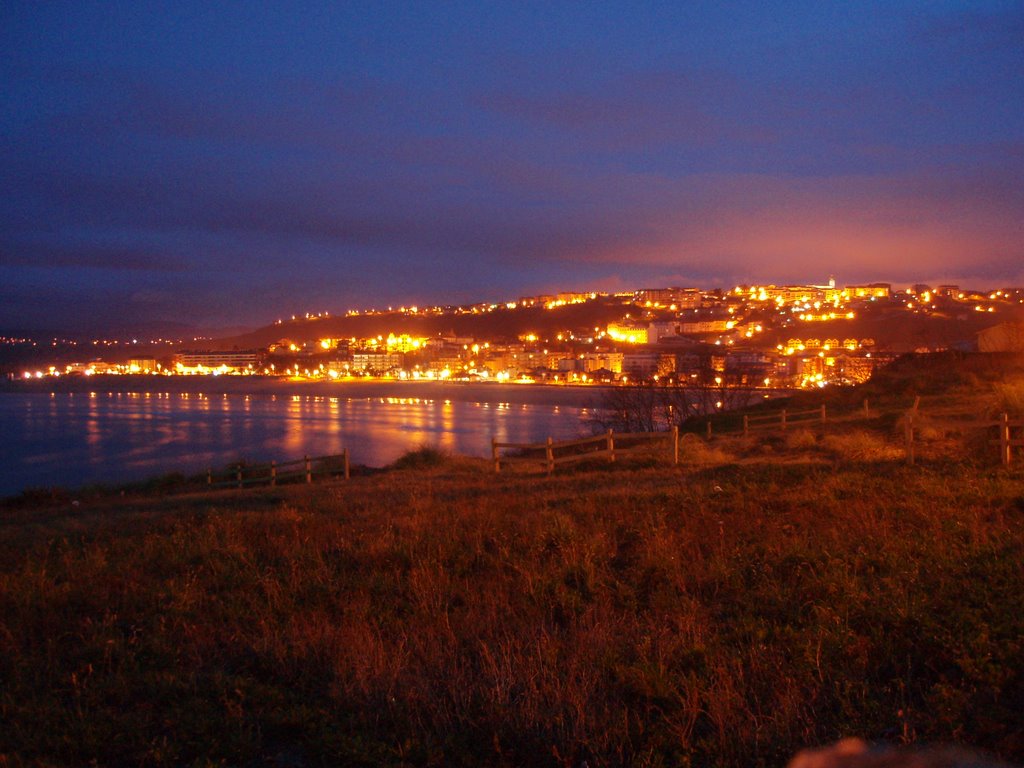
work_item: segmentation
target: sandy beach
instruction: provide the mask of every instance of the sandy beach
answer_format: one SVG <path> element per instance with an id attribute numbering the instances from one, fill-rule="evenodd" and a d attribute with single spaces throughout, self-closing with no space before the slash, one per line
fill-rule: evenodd
<path id="1" fill-rule="evenodd" d="M 378 398 L 411 398 L 489 403 L 507 403 L 541 405 L 561 405 L 575 407 L 599 407 L 608 387 L 588 385 L 564 385 L 383 380 L 379 379 L 352 379 L 332 381 L 298 381 L 275 377 L 251 376 L 187 376 L 95 375 L 90 377 L 66 376 L 33 380 L 17 380 L 0 383 L 0 392 L 120 392 L 185 393 L 335 397 L 355 399 Z"/>

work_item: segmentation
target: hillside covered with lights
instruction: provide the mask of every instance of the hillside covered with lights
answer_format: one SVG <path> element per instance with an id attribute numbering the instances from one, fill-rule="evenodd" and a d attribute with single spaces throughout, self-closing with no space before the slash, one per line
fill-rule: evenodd
<path id="1" fill-rule="evenodd" d="M 999 322 L 1024 318 L 1024 291 L 1012 289 L 982 292 L 972 291 L 940 294 L 929 289 L 863 297 L 841 291 L 824 300 L 826 289 L 812 286 L 801 294 L 800 288 L 768 289 L 754 287 L 733 290 L 661 289 L 612 295 L 596 293 L 545 297 L 467 306 L 351 311 L 343 315 L 313 313 L 282 320 L 248 333 L 214 340 L 207 345 L 213 349 L 263 348 L 283 341 L 309 346 L 324 338 L 365 338 L 407 335 L 417 337 L 451 336 L 501 342 L 527 339 L 549 342 L 605 337 L 610 325 L 684 322 L 727 317 L 723 331 L 739 325 L 753 330 L 747 338 L 737 337 L 735 341 L 765 348 L 786 348 L 793 339 L 873 340 L 875 349 L 896 353 L 973 346 L 978 332 Z M 670 295 L 674 292 L 700 297 L 685 306 L 673 304 L 671 298 L 650 300 L 650 296 Z M 628 343 L 628 336 L 607 339 Z"/>

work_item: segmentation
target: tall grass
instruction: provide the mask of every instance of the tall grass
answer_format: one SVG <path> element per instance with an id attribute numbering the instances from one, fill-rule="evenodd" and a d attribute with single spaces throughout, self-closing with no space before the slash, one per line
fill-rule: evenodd
<path id="1" fill-rule="evenodd" d="M 861 429 L 855 429 L 849 431 L 825 435 L 822 441 L 822 447 L 840 460 L 859 462 L 881 462 L 897 460 L 904 456 L 904 451 L 883 436 L 873 432 Z"/>
<path id="2" fill-rule="evenodd" d="M 1015 418 L 1024 417 L 1024 378 L 994 383 L 994 412 L 999 413 L 1006 413 Z"/>
<path id="3" fill-rule="evenodd" d="M 0 523 L 0 762 L 53 764 L 506 765 L 674 765 L 775 766 L 803 746 L 850 734 L 888 741 L 962 741 L 1020 760 L 1024 618 L 1024 487 L 1019 476 L 850 463 L 840 474 L 824 466 L 768 464 L 703 468 L 565 472 L 550 479 L 507 474 L 386 473 L 339 484 L 145 503 L 49 519 L 45 527 Z"/>
<path id="4" fill-rule="evenodd" d="M 452 457 L 437 447 L 424 444 L 406 452 L 389 466 L 393 469 L 420 469 L 435 468 L 443 465 Z"/>

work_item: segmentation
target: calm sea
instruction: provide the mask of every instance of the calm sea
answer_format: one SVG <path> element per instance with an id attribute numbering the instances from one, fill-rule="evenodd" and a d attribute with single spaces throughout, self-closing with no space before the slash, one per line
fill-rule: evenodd
<path id="1" fill-rule="evenodd" d="M 0 496 L 14 494 L 28 487 L 80 487 L 87 484 L 128 482 L 174 471 L 193 473 L 241 459 L 258 462 L 334 454 L 348 447 L 353 464 L 383 466 L 417 445 L 430 444 L 459 455 L 488 456 L 492 437 L 509 442 L 532 442 L 548 437 L 563 439 L 589 433 L 589 409 L 563 405 L 488 403 L 416 398 L 374 397 L 353 398 L 312 395 L 261 395 L 136 392 L 107 393 L 73 392 L 41 393 L 0 392 Z"/>

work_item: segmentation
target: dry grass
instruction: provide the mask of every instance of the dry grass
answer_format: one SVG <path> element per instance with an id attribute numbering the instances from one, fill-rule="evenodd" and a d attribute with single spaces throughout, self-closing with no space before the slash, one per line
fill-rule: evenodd
<path id="1" fill-rule="evenodd" d="M 1005 412 L 1012 418 L 1024 418 L 1024 378 L 1018 378 L 1013 380 L 998 382 L 994 385 L 994 403 L 992 411 L 994 416 Z"/>
<path id="2" fill-rule="evenodd" d="M 836 459 L 847 462 L 879 462 L 894 461 L 904 457 L 904 450 L 885 437 L 876 433 L 861 429 L 854 429 L 847 432 L 828 434 L 822 438 L 822 447 L 833 455 Z"/>
<path id="3" fill-rule="evenodd" d="M 784 444 L 787 449 L 797 451 L 813 449 L 818 446 L 818 440 L 814 433 L 806 429 L 797 429 L 786 432 L 784 438 Z"/>
<path id="4" fill-rule="evenodd" d="M 717 443 L 710 443 L 693 434 L 684 434 L 680 436 L 679 451 L 680 463 L 685 466 L 698 467 L 726 464 L 733 460 L 734 456 L 721 445 Z"/>
<path id="5" fill-rule="evenodd" d="M 873 739 L 959 740 L 1020 759 L 1024 617 L 1024 482 L 1016 475 L 851 464 L 845 469 L 774 464 L 714 467 L 693 472 L 618 464 L 595 471 L 567 471 L 550 478 L 439 469 L 391 472 L 340 484 L 205 496 L 65 512 L 0 523 L 0 763 L 187 765 L 576 765 L 584 755 L 591 765 L 780 765 L 800 747 L 852 732 Z M 838 442 L 846 458 L 878 450 L 876 441 Z"/>
<path id="6" fill-rule="evenodd" d="M 438 468 L 446 464 L 452 458 L 449 454 L 437 447 L 423 444 L 414 449 L 407 451 L 392 463 L 389 468 L 399 470 L 421 470 Z"/>

